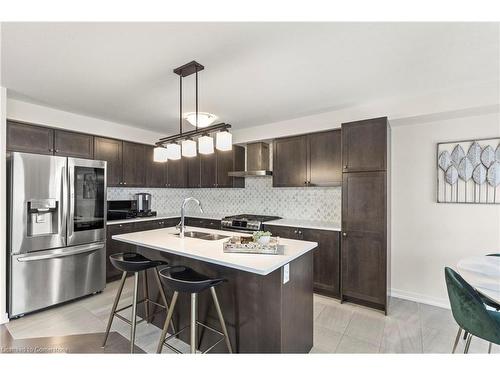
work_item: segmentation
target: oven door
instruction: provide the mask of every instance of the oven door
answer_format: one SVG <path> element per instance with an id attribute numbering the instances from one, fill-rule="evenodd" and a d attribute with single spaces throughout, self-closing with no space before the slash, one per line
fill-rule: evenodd
<path id="1" fill-rule="evenodd" d="M 68 158 L 69 209 L 68 210 L 67 226 L 68 246 L 101 241 L 105 241 L 106 215 L 106 162 L 84 159 Z"/>

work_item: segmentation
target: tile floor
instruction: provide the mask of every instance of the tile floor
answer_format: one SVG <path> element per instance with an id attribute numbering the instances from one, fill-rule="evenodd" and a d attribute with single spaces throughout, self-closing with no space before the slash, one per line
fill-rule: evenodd
<path id="1" fill-rule="evenodd" d="M 458 328 L 449 310 L 395 298 L 391 299 L 387 317 L 375 310 L 351 304 L 340 304 L 337 300 L 321 296 L 314 295 L 314 346 L 310 353 L 450 353 Z M 58 307 L 23 317 L 9 322 L 5 326 L 13 339 L 17 340 L 34 338 L 99 333 L 105 330 L 106 325 L 118 282 L 109 284 L 102 293 Z M 148 353 L 155 353 L 160 332 L 160 328 L 142 323 L 138 327 L 136 333 L 136 346 Z M 477 338 L 473 338 L 470 349 L 470 353 L 487 353 L 489 343 Z M 120 320 L 115 318 L 111 329 L 128 339 L 130 327 Z M 132 278 L 128 278 L 119 307 L 131 303 Z M 184 343 L 176 339 L 175 346 L 185 352 L 190 348 Z M 500 353 L 500 346 L 493 345 L 493 353 Z M 463 351 L 464 343 L 462 339 L 457 351 Z M 170 351 L 165 347 L 164 352 Z"/>

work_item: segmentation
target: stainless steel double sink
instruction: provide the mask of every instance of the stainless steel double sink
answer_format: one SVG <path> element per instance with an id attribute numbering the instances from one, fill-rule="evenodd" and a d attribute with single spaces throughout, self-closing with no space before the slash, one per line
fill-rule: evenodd
<path id="1" fill-rule="evenodd" d="M 229 238 L 229 236 L 217 234 L 201 232 L 193 231 L 188 231 L 184 233 L 184 237 L 187 238 L 193 238 L 212 241 L 213 240 L 219 240 L 227 238 Z M 178 237 L 181 235 L 178 233 L 177 233 L 173 235 Z"/>

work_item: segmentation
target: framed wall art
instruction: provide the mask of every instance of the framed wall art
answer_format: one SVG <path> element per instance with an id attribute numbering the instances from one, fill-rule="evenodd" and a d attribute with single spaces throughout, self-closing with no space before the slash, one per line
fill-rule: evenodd
<path id="1" fill-rule="evenodd" d="M 453 142 L 443 142 L 437 144 L 437 203 L 444 203 L 500 204 L 500 138 L 494 138 Z"/>

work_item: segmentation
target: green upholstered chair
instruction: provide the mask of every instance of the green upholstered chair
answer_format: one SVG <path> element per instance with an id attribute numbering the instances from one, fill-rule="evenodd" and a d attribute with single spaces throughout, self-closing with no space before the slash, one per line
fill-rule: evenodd
<path id="1" fill-rule="evenodd" d="M 459 327 L 459 328 L 453 348 L 452 353 L 454 353 L 460 338 L 463 329 L 469 334 L 466 344 L 464 353 L 468 353 L 472 336 L 475 336 L 490 342 L 489 351 L 491 353 L 491 342 L 500 346 L 500 312 L 488 310 L 482 300 L 478 292 L 473 289 L 461 276 L 450 268 L 445 267 L 445 278 L 453 316 Z"/>

